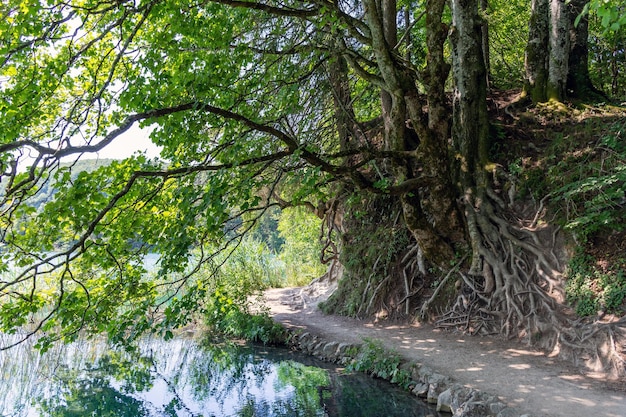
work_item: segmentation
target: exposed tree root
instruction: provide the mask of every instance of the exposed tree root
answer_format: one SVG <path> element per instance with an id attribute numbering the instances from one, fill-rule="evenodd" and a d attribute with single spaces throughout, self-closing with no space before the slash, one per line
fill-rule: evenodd
<path id="1" fill-rule="evenodd" d="M 377 272 L 379 257 L 375 263 L 363 293 L 363 301 L 357 315 L 364 316 L 374 315 L 378 317 L 397 318 L 401 317 L 406 318 L 413 316 L 418 307 L 416 300 L 424 290 L 426 273 L 422 256 L 417 244 L 412 243 L 400 261 L 373 287 L 371 283 Z"/>
<path id="2" fill-rule="evenodd" d="M 557 253 L 557 230 L 539 226 L 538 215 L 529 220 L 518 218 L 512 209 L 486 193 L 482 198 L 469 198 L 466 202 L 468 225 L 472 241 L 473 261 L 468 275 L 460 271 L 456 274 L 461 284 L 457 298 L 437 320 L 436 325 L 443 328 L 455 328 L 474 334 L 500 334 L 527 340 L 531 344 L 597 371 L 607 372 L 614 376 L 625 376 L 623 344 L 626 321 L 622 320 L 613 322 L 585 321 L 576 318 L 565 302 L 562 278 L 561 254 Z M 423 308 L 428 308 L 428 300 Z"/>

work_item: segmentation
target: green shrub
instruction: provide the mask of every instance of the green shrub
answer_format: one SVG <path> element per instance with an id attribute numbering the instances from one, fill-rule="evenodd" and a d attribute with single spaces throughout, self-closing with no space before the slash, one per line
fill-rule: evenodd
<path id="1" fill-rule="evenodd" d="M 269 315 L 262 308 L 260 298 L 262 291 L 273 286 L 279 286 L 282 282 L 282 271 L 273 256 L 263 243 L 248 238 L 241 241 L 239 245 L 228 255 L 221 259 L 216 259 L 211 269 L 204 272 L 211 275 L 205 280 L 208 285 L 204 311 L 206 323 L 210 330 L 223 336 L 270 344 L 282 343 L 284 339 L 284 329 L 273 321 Z"/>
<path id="2" fill-rule="evenodd" d="M 284 281 L 284 268 L 275 256 L 269 250 L 265 244 L 252 238 L 245 238 L 240 243 L 228 256 L 224 261 L 219 260 L 220 264 L 218 276 L 218 280 L 225 285 L 240 288 L 246 292 L 261 291 L 268 288 L 275 287 L 281 287 Z"/>
<path id="3" fill-rule="evenodd" d="M 273 320 L 266 312 L 254 313 L 250 312 L 248 301 L 235 298 L 232 298 L 224 288 L 220 288 L 215 290 L 210 296 L 206 308 L 206 324 L 215 332 L 227 337 L 242 339 L 255 342 L 261 342 L 265 344 L 280 344 L 284 342 L 286 336 L 284 328 Z"/>
<path id="4" fill-rule="evenodd" d="M 626 128 L 626 122 L 616 122 L 609 126 L 603 135 L 594 146 L 588 148 L 582 152 L 578 152 L 579 157 L 573 157 L 568 160 L 564 160 L 551 170 L 550 177 L 555 180 L 555 184 L 564 184 L 559 188 L 553 191 L 554 198 L 553 202 L 567 208 L 564 221 L 564 227 L 574 233 L 581 242 L 585 242 L 589 237 L 598 232 L 607 230 L 618 231 L 623 230 L 626 225 L 626 210 L 624 209 L 626 180 L 626 147 L 624 143 L 623 132 Z"/>
<path id="5" fill-rule="evenodd" d="M 626 298 L 626 277 L 623 270 L 608 270 L 604 271 L 594 264 L 594 260 L 591 256 L 580 251 L 571 260 L 567 270 L 566 297 L 568 302 L 575 306 L 576 313 L 582 317 L 594 316 L 602 309 L 609 313 L 619 313 Z"/>
<path id="6" fill-rule="evenodd" d="M 320 262 L 320 256 L 322 248 L 320 241 L 321 220 L 301 207 L 282 210 L 278 224 L 279 235 L 284 241 L 279 257 L 285 267 L 285 283 L 289 286 L 298 286 L 305 285 L 324 274 L 327 267 Z"/>
<path id="7" fill-rule="evenodd" d="M 379 378 L 385 379 L 406 389 L 409 387 L 411 380 L 409 372 L 400 368 L 402 360 L 399 354 L 385 350 L 381 341 L 366 338 L 363 345 L 359 350 L 355 358 L 346 368 L 347 371 L 354 371 L 363 372 Z"/>

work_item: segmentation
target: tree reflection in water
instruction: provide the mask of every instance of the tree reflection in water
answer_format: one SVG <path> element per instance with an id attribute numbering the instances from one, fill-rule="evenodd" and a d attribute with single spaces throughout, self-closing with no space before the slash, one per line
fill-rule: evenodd
<path id="1" fill-rule="evenodd" d="M 231 344 L 210 345 L 180 338 L 169 341 L 145 340 L 135 354 L 110 350 L 101 342 L 81 342 L 66 346 L 57 346 L 42 356 L 34 354 L 30 347 L 24 346 L 15 351 L 0 353 L 0 369 L 4 381 L 0 389 L 0 416 L 24 417 L 29 416 L 74 417 L 92 416 L 107 417 L 147 417 L 176 416 L 181 417 L 242 416 L 268 417 L 317 416 L 396 416 L 419 417 L 434 413 L 414 397 L 387 384 L 359 374 L 346 374 L 334 367 L 286 350 L 248 347 Z"/>

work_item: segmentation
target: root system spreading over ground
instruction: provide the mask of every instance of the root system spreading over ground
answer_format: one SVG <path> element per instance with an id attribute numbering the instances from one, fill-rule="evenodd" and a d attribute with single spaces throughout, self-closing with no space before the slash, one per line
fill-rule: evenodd
<path id="1" fill-rule="evenodd" d="M 342 261 L 349 265 L 335 293 L 321 306 L 326 312 L 404 322 L 428 321 L 438 328 L 470 335 L 495 336 L 517 340 L 547 353 L 569 360 L 583 372 L 599 372 L 617 379 L 625 377 L 626 280 L 622 238 L 626 223 L 626 109 L 603 104 L 598 105 L 550 103 L 529 108 L 517 101 L 516 92 L 500 92 L 491 97 L 492 143 L 492 179 L 474 195 L 466 195 L 461 203 L 464 208 L 471 248 L 459 252 L 457 259 L 451 260 L 449 269 L 429 268 L 417 246 L 397 221 L 400 211 L 379 198 L 368 205 L 368 218 L 378 218 L 378 224 L 356 221 L 348 225 L 351 235 L 342 242 Z"/>

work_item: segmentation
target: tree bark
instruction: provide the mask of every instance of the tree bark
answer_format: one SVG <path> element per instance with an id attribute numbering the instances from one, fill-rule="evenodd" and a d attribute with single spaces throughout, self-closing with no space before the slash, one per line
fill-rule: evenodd
<path id="1" fill-rule="evenodd" d="M 526 79 L 524 91 L 534 103 L 547 101 L 546 91 L 548 76 L 548 54 L 549 22 L 549 0 L 532 0 L 531 5 L 531 14 L 529 22 L 529 31 L 528 40 L 525 53 L 525 65 Z"/>
<path id="2" fill-rule="evenodd" d="M 589 0 L 574 0 L 570 2 L 563 0 L 533 0 L 531 6 L 531 16 L 529 24 L 529 36 L 526 50 L 525 61 L 526 78 L 524 92 L 535 103 L 544 102 L 552 99 L 561 101 L 568 97 L 579 97 L 594 93 L 599 93 L 593 86 L 589 77 L 588 64 L 588 23 L 586 18 L 582 18 L 578 25 L 573 24 Z"/>
<path id="3" fill-rule="evenodd" d="M 569 68 L 567 80 L 567 89 L 568 95 L 575 97 L 583 97 L 595 94 L 602 94 L 593 85 L 589 74 L 588 31 L 588 15 L 583 15 L 576 26 L 575 21 L 582 12 L 589 0 L 572 0 L 569 5 L 569 14 L 570 24 L 569 37 L 570 41 Z"/>
<path id="4" fill-rule="evenodd" d="M 553 99 L 561 102 L 566 96 L 566 85 L 569 69 L 570 33 L 570 20 L 567 5 L 564 0 L 550 0 L 550 25 L 549 46 L 548 81 L 546 95 L 548 100 Z"/>
<path id="5" fill-rule="evenodd" d="M 482 38 L 482 48 L 485 65 L 485 69 L 487 88 L 491 87 L 490 86 L 491 73 L 490 72 L 490 57 L 489 34 L 489 26 L 485 16 L 488 10 L 488 0 L 480 0 L 480 8 L 482 16 L 481 20 L 482 22 L 481 28 Z"/>
<path id="6" fill-rule="evenodd" d="M 489 122 L 486 103 L 487 87 L 486 70 L 482 47 L 482 32 L 477 13 L 478 0 L 452 0 L 452 8 L 453 30 L 451 34 L 453 73 L 455 84 L 453 99 L 453 142 L 459 161 L 458 169 L 464 203 L 467 207 L 466 218 L 472 251 L 472 262 L 470 273 L 478 275 L 482 274 L 480 263 L 479 237 L 472 232 L 478 230 L 472 208 L 485 198 L 485 190 L 489 186 L 485 166 L 488 161 Z"/>
<path id="7" fill-rule="evenodd" d="M 460 173 L 461 183 L 465 189 L 485 186 L 484 174 L 485 170 L 484 166 L 488 161 L 488 117 L 486 103 L 486 76 L 482 47 L 482 35 L 477 12 L 477 0 L 452 0 L 453 23 L 452 40 L 453 73 L 455 84 L 453 100 L 453 143 L 460 162 Z"/>

